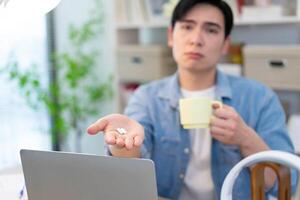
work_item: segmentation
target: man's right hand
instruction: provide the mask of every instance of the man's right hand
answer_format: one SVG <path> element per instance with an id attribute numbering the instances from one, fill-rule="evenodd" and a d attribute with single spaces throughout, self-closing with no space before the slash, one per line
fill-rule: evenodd
<path id="1" fill-rule="evenodd" d="M 109 146 L 112 155 L 120 157 L 140 157 L 140 146 L 142 145 L 144 138 L 144 130 L 141 124 L 135 121 L 124 115 L 118 114 L 111 114 L 100 119 L 88 127 L 87 132 L 93 136 L 99 132 L 103 132 L 104 134 L 105 141 Z M 127 133 L 122 134 L 123 129 Z"/>

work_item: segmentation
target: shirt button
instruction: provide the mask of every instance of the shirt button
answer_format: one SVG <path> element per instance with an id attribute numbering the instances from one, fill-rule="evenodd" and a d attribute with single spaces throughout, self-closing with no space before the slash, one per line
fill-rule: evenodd
<path id="1" fill-rule="evenodd" d="M 179 175 L 180 179 L 184 179 L 184 174 L 182 173 Z"/>
<path id="2" fill-rule="evenodd" d="M 185 154 L 189 154 L 189 150 L 190 152 L 189 148 L 185 148 L 184 151 Z"/>

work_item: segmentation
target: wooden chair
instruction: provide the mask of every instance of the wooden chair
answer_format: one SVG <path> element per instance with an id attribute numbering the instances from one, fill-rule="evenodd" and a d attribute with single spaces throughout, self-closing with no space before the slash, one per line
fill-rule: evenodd
<path id="1" fill-rule="evenodd" d="M 275 163 L 269 162 L 261 162 L 251 167 L 251 190 L 252 200 L 265 200 L 265 189 L 264 172 L 266 168 L 271 168 L 276 174 L 278 182 L 278 200 L 290 200 L 291 198 L 290 176 L 290 169 L 287 167 L 283 165 Z"/>
<path id="2" fill-rule="evenodd" d="M 263 152 L 257 153 L 247 157 L 235 165 L 228 174 L 225 179 L 221 191 L 221 200 L 232 200 L 232 191 L 234 183 L 240 172 L 243 168 L 247 167 L 251 167 L 252 174 L 251 179 L 252 185 L 251 183 L 252 200 L 263 200 L 265 196 L 264 195 L 264 170 L 267 166 L 274 170 L 278 178 L 279 194 L 278 198 L 281 200 L 290 200 L 290 175 L 289 168 L 294 168 L 300 171 L 300 158 L 293 154 L 281 151 L 265 151 Z"/>

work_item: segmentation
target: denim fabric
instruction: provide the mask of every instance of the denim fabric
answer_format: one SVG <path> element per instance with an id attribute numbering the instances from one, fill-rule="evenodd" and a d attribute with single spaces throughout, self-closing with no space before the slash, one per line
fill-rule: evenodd
<path id="1" fill-rule="evenodd" d="M 143 125 L 145 132 L 145 140 L 142 147 L 142 157 L 152 159 L 155 163 L 158 192 L 160 196 L 172 199 L 178 199 L 183 183 L 184 177 L 190 157 L 187 149 L 191 149 L 188 131 L 180 125 L 179 116 L 178 101 L 180 97 L 180 88 L 177 73 L 172 76 L 139 87 L 132 97 L 125 111 L 126 115 L 136 120 Z M 286 131 L 284 112 L 278 99 L 274 92 L 261 84 L 254 81 L 239 77 L 229 76 L 217 70 L 216 81 L 216 95 L 217 99 L 230 106 L 234 107 L 246 123 L 255 130 L 268 145 L 272 149 L 294 152 L 293 146 L 289 137 Z M 212 142 L 211 156 L 212 176 L 215 188 L 216 195 L 219 199 L 222 184 L 226 176 L 233 166 L 239 162 L 242 158 L 240 150 L 237 146 L 224 144 L 214 139 Z M 245 200 L 250 199 L 250 177 L 248 169 L 244 169 L 237 179 L 233 191 L 233 200 Z M 297 177 L 296 171 L 292 171 L 292 186 L 295 191 L 296 187 Z M 276 192 L 277 188 L 273 187 L 269 192 Z M 206 183 L 204 179 L 202 183 Z"/>

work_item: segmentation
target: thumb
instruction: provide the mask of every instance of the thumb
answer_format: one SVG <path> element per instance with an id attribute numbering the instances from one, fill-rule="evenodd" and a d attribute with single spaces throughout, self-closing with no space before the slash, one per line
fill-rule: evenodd
<path id="1" fill-rule="evenodd" d="M 212 103 L 212 108 L 215 109 L 215 110 L 220 108 L 220 105 L 216 103 L 214 103 L 213 105 Z"/>
<path id="2" fill-rule="evenodd" d="M 106 118 L 102 118 L 100 119 L 93 124 L 88 127 L 87 129 L 87 133 L 92 134 L 90 135 L 94 135 L 101 131 L 103 131 L 106 127 L 108 123 L 108 120 Z"/>

